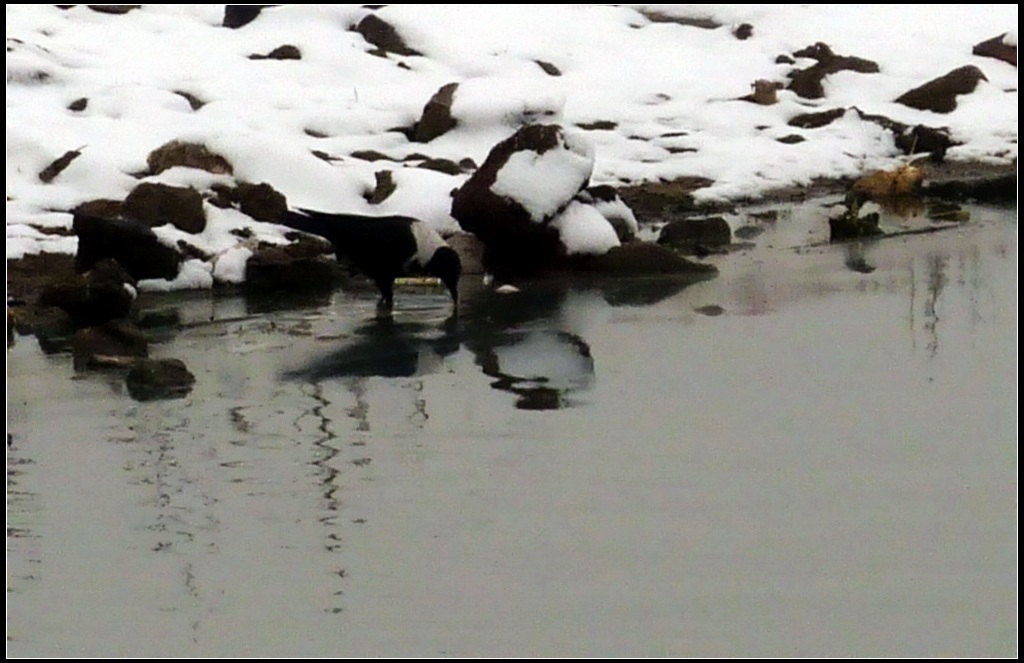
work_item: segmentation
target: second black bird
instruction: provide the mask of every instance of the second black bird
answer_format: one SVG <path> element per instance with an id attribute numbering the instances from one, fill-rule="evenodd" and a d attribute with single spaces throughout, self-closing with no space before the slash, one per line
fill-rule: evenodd
<path id="1" fill-rule="evenodd" d="M 393 307 L 394 283 L 397 278 L 424 274 L 436 277 L 446 286 L 455 304 L 458 300 L 458 283 L 461 273 L 461 262 L 458 255 L 437 232 L 418 219 L 404 216 L 368 216 L 322 212 L 302 208 L 288 211 L 280 222 L 289 227 L 323 237 L 331 242 L 339 261 L 347 259 L 363 274 L 375 283 L 380 293 L 380 307 L 389 309 Z"/>

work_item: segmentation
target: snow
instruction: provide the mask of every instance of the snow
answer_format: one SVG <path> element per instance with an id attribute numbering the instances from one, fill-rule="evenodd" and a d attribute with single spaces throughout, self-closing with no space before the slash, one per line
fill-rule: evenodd
<path id="1" fill-rule="evenodd" d="M 491 147 L 530 121 L 557 122 L 563 125 L 569 151 L 540 156 L 517 153 L 495 185 L 529 202 L 534 219 L 556 211 L 552 190 L 581 183 L 620 185 L 703 175 L 715 183 L 694 193 L 701 200 L 752 199 L 775 187 L 805 184 L 819 176 L 852 176 L 905 163 L 889 133 L 851 112 L 824 128 L 799 130 L 786 124 L 796 114 L 852 106 L 902 122 L 948 128 L 957 145 L 946 159 L 1015 164 L 1017 155 L 1017 70 L 1011 64 L 971 54 L 974 45 L 1001 35 L 1005 44 L 1016 45 L 1017 5 L 387 5 L 375 11 L 360 5 L 284 5 L 266 8 L 254 22 L 235 30 L 221 27 L 224 5 L 144 5 L 123 15 L 101 14 L 85 6 L 7 5 L 7 258 L 44 251 L 74 253 L 77 239 L 51 232 L 71 229 L 70 208 L 100 198 L 121 200 L 142 180 L 207 190 L 213 183 L 266 182 L 284 194 L 292 206 L 365 214 L 403 214 L 421 218 L 445 236 L 459 229 L 450 214 L 451 192 L 469 178 L 418 168 L 411 155 L 482 163 Z M 281 228 L 206 204 L 207 230 L 186 240 L 212 258 L 189 261 L 175 282 L 143 282 L 142 289 L 207 288 L 218 282 L 239 283 L 253 240 L 283 242 Z M 807 100 L 783 89 L 770 107 L 738 100 L 758 78 L 785 83 L 787 71 L 814 63 L 805 58 L 790 66 L 775 60 L 817 42 L 827 42 L 835 53 L 874 60 L 881 69 L 876 75 L 841 71 L 824 79 L 825 99 Z M 968 63 L 979 67 L 987 78 L 948 115 L 916 110 L 892 102 L 899 94 Z M 201 143 L 233 164 L 232 176 L 179 168 L 146 177 L 148 153 L 173 139 Z M 597 210 L 574 203 L 555 221 L 573 252 L 599 252 L 614 244 Z M 413 143 L 394 128 L 412 126 L 438 88 L 459 82 L 451 107 L 458 126 L 428 143 Z M 381 57 L 352 27 L 371 12 L 389 23 L 419 55 Z M 365 200 L 379 170 L 390 170 L 397 190 L 378 205 Z M 70 149 L 81 152 L 51 183 L 41 182 L 39 172 Z M 250 59 L 285 44 L 299 48 L 300 60 Z M 666 18 L 710 18 L 721 26 L 709 29 L 662 20 Z M 166 225 L 154 230 L 169 245 L 186 235 Z M 378 150 L 390 160 L 368 161 L 350 156 L 357 150 Z M 754 26 L 751 38 L 740 40 L 731 31 L 742 22 Z M 776 140 L 794 133 L 808 139 L 790 146 Z M 579 130 L 593 121 L 613 128 Z M 89 100 L 83 110 L 68 109 L 78 99 Z"/>

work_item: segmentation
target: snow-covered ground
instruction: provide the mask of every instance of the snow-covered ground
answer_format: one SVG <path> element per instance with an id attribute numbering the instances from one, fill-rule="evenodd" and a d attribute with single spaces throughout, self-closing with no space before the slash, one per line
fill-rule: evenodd
<path id="1" fill-rule="evenodd" d="M 778 187 L 804 184 L 819 176 L 853 176 L 906 162 L 890 132 L 852 112 L 823 128 L 799 129 L 786 124 L 796 114 L 851 107 L 908 124 L 947 128 L 958 145 L 948 151 L 947 159 L 1015 164 L 1017 155 L 1017 69 L 1004 61 L 971 54 L 975 44 L 1002 35 L 1016 47 L 1017 5 L 394 5 L 372 10 L 360 5 L 286 5 L 264 9 L 254 22 L 237 29 L 222 28 L 224 5 L 145 5 L 119 16 L 83 6 L 7 5 L 7 258 L 44 251 L 74 253 L 77 239 L 51 231 L 70 228 L 72 208 L 95 198 L 121 200 L 142 180 L 207 190 L 214 184 L 267 183 L 285 195 L 290 205 L 364 214 L 405 214 L 422 218 L 444 234 L 459 229 L 450 214 L 451 192 L 468 179 L 470 170 L 453 175 L 418 167 L 424 157 L 483 162 L 492 146 L 529 121 L 558 122 L 572 132 L 581 154 L 593 154 L 589 184 L 624 185 L 698 175 L 714 182 L 694 194 L 701 200 L 749 198 Z M 836 53 L 877 62 L 878 73 L 837 72 L 824 78 L 824 98 L 806 100 L 783 88 L 770 106 L 740 100 L 758 79 L 787 84 L 786 73 L 813 65 L 811 58 L 777 59 L 822 41 Z M 205 204 L 207 228 L 188 242 L 221 258 L 204 282 L 238 281 L 247 253 L 232 230 L 247 226 L 259 240 L 280 241 L 280 228 L 256 221 L 238 211 Z M 898 95 L 964 65 L 976 65 L 987 77 L 949 113 L 918 110 L 894 102 Z M 173 139 L 204 144 L 232 164 L 231 175 L 177 167 L 147 176 L 147 154 Z M 412 128 L 435 91 L 453 81 L 459 83 L 450 108 L 457 126 L 428 142 L 414 142 L 395 128 Z M 381 53 L 353 28 L 371 12 L 391 25 L 415 55 Z M 378 205 L 366 200 L 379 170 L 390 170 L 397 189 Z M 71 149 L 80 154 L 47 183 L 39 173 Z M 301 59 L 252 59 L 284 45 L 297 47 Z M 156 229 L 160 238 L 173 243 L 183 232 L 167 225 Z M 576 220 L 568 219 L 581 243 L 594 240 Z M 370 149 L 388 157 L 375 162 L 351 154 Z M 534 175 L 547 181 L 560 175 L 538 168 Z M 807 139 L 792 145 L 777 139 L 795 134 Z M 745 40 L 735 35 L 742 23 L 753 29 Z M 699 27 L 663 18 L 701 19 Z M 544 206 L 545 187 L 536 187 L 538 208 Z M 529 191 L 530 181 L 504 184 Z"/>

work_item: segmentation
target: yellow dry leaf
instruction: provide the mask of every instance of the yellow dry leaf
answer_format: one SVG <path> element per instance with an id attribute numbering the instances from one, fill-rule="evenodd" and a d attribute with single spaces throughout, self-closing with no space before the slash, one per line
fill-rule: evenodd
<path id="1" fill-rule="evenodd" d="M 863 194 L 874 199 L 882 199 L 913 194 L 918 190 L 924 178 L 924 173 L 920 168 L 910 165 L 903 165 L 891 171 L 876 171 L 856 181 L 852 187 L 853 192 Z"/>

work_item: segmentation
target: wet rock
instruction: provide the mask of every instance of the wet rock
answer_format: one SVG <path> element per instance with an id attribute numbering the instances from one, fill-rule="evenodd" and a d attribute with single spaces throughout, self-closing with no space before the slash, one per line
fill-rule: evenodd
<path id="1" fill-rule="evenodd" d="M 448 83 L 440 88 L 431 98 L 424 107 L 421 117 L 416 123 L 413 132 L 415 142 L 426 143 L 454 128 L 457 124 L 457 120 L 451 115 L 451 107 L 455 93 L 458 87 L 458 83 Z"/>
<path id="2" fill-rule="evenodd" d="M 816 99 L 824 97 L 823 79 L 828 75 L 841 71 L 852 71 L 862 73 L 876 73 L 880 71 L 878 64 L 870 60 L 852 56 L 842 56 L 834 54 L 827 44 L 820 42 L 794 53 L 794 57 L 804 57 L 818 60 L 815 64 L 806 69 L 789 72 L 790 83 L 786 86 L 799 96 L 809 99 Z"/>
<path id="3" fill-rule="evenodd" d="M 63 170 L 69 166 L 71 162 L 81 154 L 81 150 L 71 150 L 66 152 L 60 157 L 55 160 L 39 173 L 39 179 L 45 183 L 49 183 L 60 174 Z"/>
<path id="4" fill-rule="evenodd" d="M 181 360 L 172 358 L 163 359 L 147 359 L 135 362 L 126 375 L 125 383 L 131 398 L 140 401 L 180 398 L 190 393 L 196 381 L 195 377 Z"/>
<path id="5" fill-rule="evenodd" d="M 75 261 L 75 269 L 80 272 L 88 271 L 104 259 L 110 258 L 117 261 L 135 280 L 155 278 L 172 279 L 177 276 L 182 259 L 176 250 L 160 242 L 151 228 L 135 220 L 99 217 L 75 213 L 72 226 L 79 241 Z"/>
<path id="6" fill-rule="evenodd" d="M 895 101 L 899 103 L 920 110 L 928 110 L 940 113 L 949 113 L 956 109 L 956 96 L 973 92 L 979 81 L 987 80 L 983 72 L 972 64 L 954 70 L 938 78 L 928 82 L 901 95 Z"/>
<path id="7" fill-rule="evenodd" d="M 957 201 L 972 201 L 1002 204 L 1007 203 L 1016 203 L 1018 199 L 1018 182 L 1016 173 L 985 176 L 963 176 L 951 179 L 927 182 L 923 191 L 927 196 Z"/>
<path id="8" fill-rule="evenodd" d="M 877 211 L 860 216 L 861 206 L 857 202 L 851 202 L 843 213 L 828 220 L 830 232 L 830 242 L 833 242 L 877 236 L 884 233 L 879 227 L 880 217 Z"/>
<path id="9" fill-rule="evenodd" d="M 670 222 L 661 229 L 657 240 L 658 244 L 670 246 L 685 254 L 694 254 L 703 252 L 709 248 L 724 247 L 731 243 L 732 239 L 731 229 L 727 221 L 721 217 L 678 219 Z"/>
<path id="10" fill-rule="evenodd" d="M 149 153 L 146 159 L 150 174 L 158 174 L 170 168 L 177 167 L 193 168 L 206 171 L 215 174 L 233 174 L 233 168 L 229 161 L 221 155 L 211 152 L 205 145 L 175 140 L 167 143 Z"/>
<path id="11" fill-rule="evenodd" d="M 371 12 L 366 16 L 355 26 L 354 31 L 362 35 L 365 40 L 379 49 L 381 56 L 390 53 L 406 56 L 416 56 L 422 54 L 417 51 L 408 47 L 396 29 L 391 25 Z"/>
<path id="12" fill-rule="evenodd" d="M 625 277 L 667 275 L 691 275 L 700 279 L 713 277 L 718 271 L 715 266 L 690 260 L 672 249 L 649 242 L 633 242 L 613 248 L 600 256 L 581 256 L 572 258 L 571 263 L 575 269 L 597 272 L 603 275 Z"/>
<path id="13" fill-rule="evenodd" d="M 136 296 L 135 281 L 119 263 L 109 258 L 99 262 L 87 272 L 68 276 L 61 280 L 47 285 L 41 290 L 37 305 L 44 307 L 56 307 L 66 312 L 75 328 L 102 324 L 112 319 L 125 317 L 131 312 Z"/>
<path id="14" fill-rule="evenodd" d="M 734 232 L 734 236 L 739 239 L 749 240 L 755 238 L 760 235 L 765 231 L 764 227 L 756 225 L 746 225 L 737 228 Z"/>
<path id="15" fill-rule="evenodd" d="M 124 202 L 124 209 L 127 216 L 152 227 L 170 224 L 185 232 L 196 234 L 202 233 L 206 226 L 206 219 L 203 207 L 203 198 L 199 192 L 191 188 L 171 186 L 163 183 L 142 182 L 129 193 Z"/>
<path id="16" fill-rule="evenodd" d="M 1008 43 L 1008 33 L 1003 34 L 981 42 L 973 47 L 972 52 L 975 55 L 994 58 L 1017 67 L 1017 53 L 1016 40 L 1012 39 L 1013 43 Z"/>
<path id="17" fill-rule="evenodd" d="M 148 342 L 142 331 L 126 319 L 110 320 L 101 325 L 78 329 L 72 337 L 72 347 L 74 366 L 78 370 L 108 366 L 123 366 L 128 364 L 131 358 L 144 357 L 148 356 Z"/>

